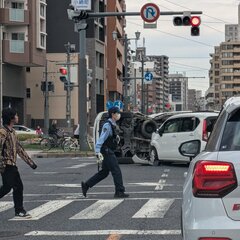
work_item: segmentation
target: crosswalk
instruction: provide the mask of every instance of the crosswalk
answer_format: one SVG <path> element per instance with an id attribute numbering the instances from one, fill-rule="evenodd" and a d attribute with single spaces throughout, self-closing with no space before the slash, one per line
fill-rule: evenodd
<path id="1" fill-rule="evenodd" d="M 74 215 L 69 218 L 69 220 L 87 220 L 100 219 L 102 218 L 112 211 L 124 204 L 128 204 L 133 201 L 140 201 L 137 199 L 96 199 L 91 201 L 91 205 L 81 210 Z M 148 199 L 145 199 L 145 201 L 141 201 L 141 205 L 131 217 L 133 219 L 144 219 L 148 218 L 155 219 L 160 219 L 164 217 L 176 199 L 172 198 L 152 198 Z M 26 219 L 22 219 L 14 217 L 7 220 L 14 221 L 36 221 L 45 218 L 50 215 L 55 213 L 60 210 L 78 201 L 85 201 L 83 200 L 70 199 L 72 200 L 52 200 L 43 202 L 41 201 L 38 202 L 39 206 L 28 210 L 29 214 L 31 214 L 32 218 Z M 0 204 L 0 214 L 13 208 L 12 202 L 6 201 L 2 201 Z"/>

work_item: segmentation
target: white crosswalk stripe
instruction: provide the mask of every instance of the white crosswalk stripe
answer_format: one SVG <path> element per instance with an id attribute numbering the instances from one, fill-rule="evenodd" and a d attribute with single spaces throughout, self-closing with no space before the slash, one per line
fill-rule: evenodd
<path id="1" fill-rule="evenodd" d="M 79 213 L 69 219 L 99 219 L 101 218 L 117 206 L 122 202 L 124 201 L 123 199 L 121 200 L 100 200 L 93 204 L 89 207 L 85 209 Z"/>
<path id="2" fill-rule="evenodd" d="M 20 219 L 15 217 L 9 220 L 38 220 L 56 211 L 73 202 L 73 200 L 57 200 L 55 201 L 50 201 L 28 212 L 32 217 L 28 219 L 23 219 L 25 218 Z"/>
<path id="3" fill-rule="evenodd" d="M 174 201 L 174 199 L 151 199 L 132 217 L 135 218 L 163 218 L 166 213 Z"/>
<path id="4" fill-rule="evenodd" d="M 140 199 L 118 199 L 108 200 L 110 199 L 93 200 L 89 199 L 89 201 L 95 201 L 89 206 L 82 210 L 78 213 L 68 219 L 75 220 L 83 220 L 100 219 L 117 207 L 121 204 L 127 204 L 131 201 L 137 201 Z M 169 210 L 175 199 L 171 198 L 167 199 L 163 198 L 152 198 L 147 201 L 132 217 L 133 219 L 152 218 L 164 218 L 165 215 Z M 16 217 L 9 219 L 10 220 L 18 221 L 25 220 L 31 221 L 34 220 L 39 220 L 57 211 L 73 202 L 77 202 L 84 201 L 84 199 L 78 200 L 71 199 L 69 200 L 54 200 L 48 201 L 33 209 L 28 212 L 33 218 L 23 219 Z M 9 201 L 10 202 L 0 202 L 0 212 L 3 212 L 13 208 L 13 203 Z"/>
<path id="5" fill-rule="evenodd" d="M 13 203 L 11 202 L 0 202 L 0 212 L 2 212 L 12 208 L 13 207 Z"/>

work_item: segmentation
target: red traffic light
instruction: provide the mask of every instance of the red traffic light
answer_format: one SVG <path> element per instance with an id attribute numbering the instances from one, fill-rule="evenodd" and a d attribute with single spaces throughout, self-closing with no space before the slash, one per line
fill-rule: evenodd
<path id="1" fill-rule="evenodd" d="M 62 75 L 67 75 L 67 68 L 65 67 L 61 67 L 60 70 L 59 70 Z"/>
<path id="2" fill-rule="evenodd" d="M 191 25 L 194 27 L 196 27 L 200 25 L 201 24 L 201 20 L 200 17 L 196 16 L 192 16 L 191 19 Z"/>

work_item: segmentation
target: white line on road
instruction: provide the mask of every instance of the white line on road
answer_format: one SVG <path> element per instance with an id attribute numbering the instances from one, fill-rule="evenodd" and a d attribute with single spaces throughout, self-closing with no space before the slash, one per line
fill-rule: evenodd
<path id="1" fill-rule="evenodd" d="M 166 184 L 166 180 L 164 179 L 160 179 L 156 186 L 155 190 L 162 190 L 164 186 L 166 186 L 165 182 Z M 172 185 L 173 185 L 173 184 L 172 183 Z"/>
<path id="2" fill-rule="evenodd" d="M 13 202 L 0 202 L 0 212 L 2 212 L 12 208 L 13 206 Z"/>
<path id="3" fill-rule="evenodd" d="M 168 174 L 164 173 L 160 176 L 163 178 L 167 178 L 168 176 Z"/>
<path id="4" fill-rule="evenodd" d="M 9 220 L 38 220 L 52 213 L 73 202 L 73 200 L 56 200 L 54 201 L 50 201 L 36 208 L 29 211 L 29 213 L 32 217 L 28 219 L 20 219 L 15 217 Z"/>
<path id="5" fill-rule="evenodd" d="M 150 199 L 132 218 L 163 218 L 166 213 L 174 201 L 174 199 Z"/>
<path id="6" fill-rule="evenodd" d="M 113 234 L 126 235 L 180 235 L 182 231 L 178 230 L 94 230 L 92 231 L 33 231 L 25 234 L 25 236 L 90 236 L 109 235 Z"/>
<path id="7" fill-rule="evenodd" d="M 170 169 L 164 169 L 164 173 L 166 173 L 170 172 Z"/>
<path id="8" fill-rule="evenodd" d="M 58 172 L 34 172 L 34 174 L 41 175 L 41 174 L 45 175 L 46 174 L 51 174 L 49 175 L 54 174 L 58 174 Z"/>
<path id="9" fill-rule="evenodd" d="M 86 166 L 95 164 L 97 163 L 81 163 L 81 164 L 70 166 L 72 167 L 64 167 L 67 169 L 74 169 L 86 167 Z"/>
<path id="10" fill-rule="evenodd" d="M 81 188 L 81 184 L 45 184 L 40 186 L 51 186 L 58 187 L 73 188 Z"/>
<path id="11" fill-rule="evenodd" d="M 69 219 L 75 219 L 73 220 L 80 219 L 99 219 L 101 218 L 117 206 L 122 202 L 123 202 L 123 199 L 119 200 L 100 200 L 90 206 L 72 217 Z"/>

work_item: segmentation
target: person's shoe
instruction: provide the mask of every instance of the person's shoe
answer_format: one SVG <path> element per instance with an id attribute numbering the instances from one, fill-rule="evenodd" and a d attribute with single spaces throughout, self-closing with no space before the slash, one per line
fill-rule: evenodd
<path id="1" fill-rule="evenodd" d="M 31 215 L 24 210 L 23 211 L 17 212 L 15 213 L 15 217 L 20 218 L 24 218 L 28 219 L 32 217 Z"/>
<path id="2" fill-rule="evenodd" d="M 114 198 L 128 198 L 129 196 L 130 195 L 123 192 L 117 192 L 114 194 Z"/>
<path id="3" fill-rule="evenodd" d="M 87 192 L 89 188 L 85 182 L 81 182 L 82 192 L 83 196 L 86 197 Z"/>

